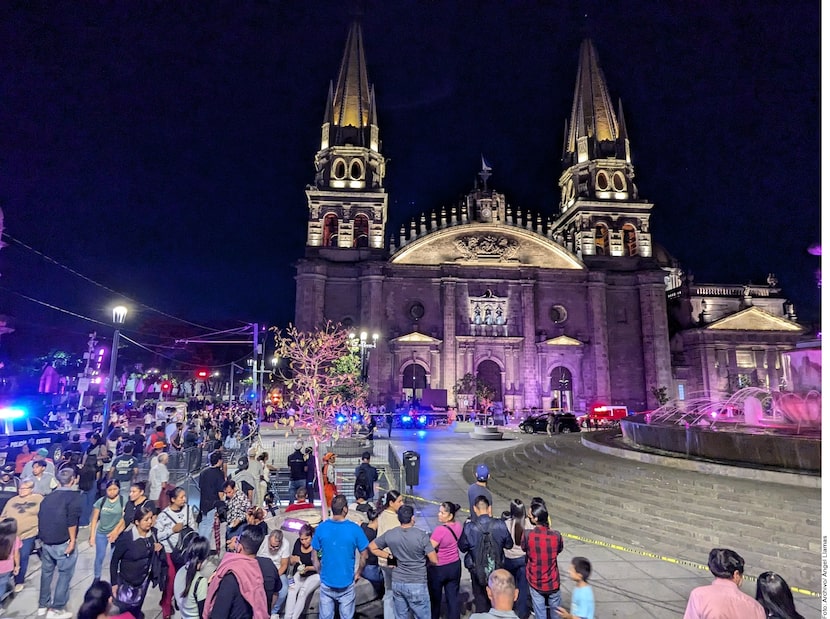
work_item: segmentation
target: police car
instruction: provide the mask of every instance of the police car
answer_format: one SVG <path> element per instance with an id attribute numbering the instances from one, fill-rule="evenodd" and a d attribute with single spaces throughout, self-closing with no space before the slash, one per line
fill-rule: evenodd
<path id="1" fill-rule="evenodd" d="M 24 444 L 28 444 L 30 451 L 34 452 L 42 447 L 49 451 L 49 458 L 56 462 L 62 458 L 62 445 L 68 438 L 69 432 L 62 430 L 53 430 L 41 419 L 35 416 L 27 414 L 25 409 L 12 406 L 0 407 L 0 467 L 7 462 L 14 463 Z"/>

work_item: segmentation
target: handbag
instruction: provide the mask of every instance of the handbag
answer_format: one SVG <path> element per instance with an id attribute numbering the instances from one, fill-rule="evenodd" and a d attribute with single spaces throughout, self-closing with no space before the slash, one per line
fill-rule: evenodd
<path id="1" fill-rule="evenodd" d="M 189 507 L 183 508 L 188 510 L 186 515 L 188 524 L 184 524 L 183 528 L 178 532 L 179 537 L 176 545 L 171 551 L 170 556 L 176 570 L 180 569 L 186 562 L 186 551 L 194 539 L 198 537 L 198 533 L 189 525 L 189 520 L 190 514 Z M 167 511 L 161 513 L 173 522 L 177 524 Z"/>
<path id="2" fill-rule="evenodd" d="M 141 603 L 149 583 L 149 578 L 146 577 L 142 584 L 137 586 L 124 582 L 118 586 L 116 596 L 116 601 L 119 606 L 123 608 L 128 607 L 136 607 Z"/>

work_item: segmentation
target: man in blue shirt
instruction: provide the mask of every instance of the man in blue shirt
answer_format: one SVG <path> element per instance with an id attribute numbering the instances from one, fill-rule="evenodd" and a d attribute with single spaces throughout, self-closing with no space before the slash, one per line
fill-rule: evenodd
<path id="1" fill-rule="evenodd" d="M 360 527 L 353 522 L 346 520 L 348 509 L 348 501 L 345 495 L 338 494 L 333 497 L 331 506 L 332 518 L 323 522 L 317 527 L 312 540 L 312 547 L 316 552 L 312 553 L 312 561 L 320 576 L 320 594 L 319 619 L 333 619 L 335 614 L 335 604 L 339 604 L 340 619 L 353 619 L 355 608 L 355 583 L 359 578 L 367 559 L 368 540 Z M 355 549 L 360 553 L 359 566 L 355 570 Z"/>

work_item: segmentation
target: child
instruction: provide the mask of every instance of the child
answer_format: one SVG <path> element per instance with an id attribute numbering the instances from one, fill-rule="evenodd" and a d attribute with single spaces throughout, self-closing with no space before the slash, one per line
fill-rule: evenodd
<path id="1" fill-rule="evenodd" d="M 591 570 L 591 564 L 585 557 L 573 557 L 569 571 L 569 576 L 576 584 L 571 597 L 571 607 L 569 613 L 562 608 L 558 608 L 557 612 L 562 619 L 594 619 L 594 598 L 592 588 L 587 582 L 590 576 Z"/>

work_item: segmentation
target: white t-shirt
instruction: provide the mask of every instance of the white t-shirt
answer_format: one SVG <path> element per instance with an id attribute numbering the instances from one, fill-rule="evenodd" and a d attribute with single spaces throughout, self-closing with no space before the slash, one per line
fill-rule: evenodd
<path id="1" fill-rule="evenodd" d="M 158 463 L 150 469 L 148 479 L 147 498 L 156 502 L 158 501 L 163 484 L 169 481 L 169 472 L 166 466 L 160 463 Z"/>
<path id="2" fill-rule="evenodd" d="M 291 547 L 284 535 L 284 537 L 279 548 L 275 553 L 271 551 L 269 543 L 269 537 L 266 536 L 256 556 L 270 558 L 279 572 L 281 561 L 284 559 L 289 559 L 291 554 Z"/>

